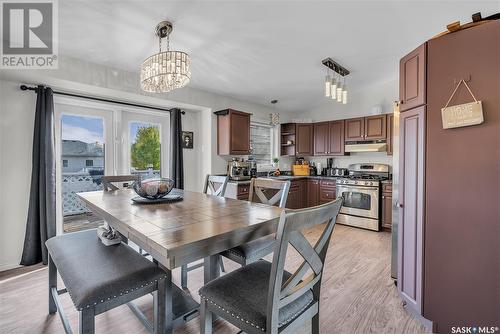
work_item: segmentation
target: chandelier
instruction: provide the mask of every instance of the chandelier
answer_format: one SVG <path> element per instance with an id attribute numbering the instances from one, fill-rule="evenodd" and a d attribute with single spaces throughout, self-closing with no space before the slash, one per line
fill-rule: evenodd
<path id="1" fill-rule="evenodd" d="M 142 63 L 140 71 L 140 77 L 141 89 L 147 92 L 168 92 L 185 86 L 189 83 L 191 74 L 190 69 L 190 59 L 187 53 L 180 51 L 170 51 L 169 38 L 173 28 L 172 24 L 167 21 L 162 21 L 156 27 L 156 34 L 159 38 L 159 52 L 149 57 Z M 167 50 L 162 52 L 162 39 L 167 38 Z"/>
<path id="2" fill-rule="evenodd" d="M 347 104 L 347 87 L 345 81 L 345 77 L 351 72 L 334 61 L 330 58 L 326 58 L 321 63 L 327 67 L 327 74 L 325 78 L 325 96 L 331 98 L 331 99 L 340 103 Z M 333 72 L 332 76 L 330 76 L 330 70 L 334 71 Z"/>

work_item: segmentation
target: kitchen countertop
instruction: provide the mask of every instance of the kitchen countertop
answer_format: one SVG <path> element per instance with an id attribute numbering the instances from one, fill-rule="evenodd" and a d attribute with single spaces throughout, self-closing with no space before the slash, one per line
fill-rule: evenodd
<path id="1" fill-rule="evenodd" d="M 298 176 L 286 175 L 282 175 L 280 176 L 270 176 L 269 178 L 273 179 L 282 180 L 291 180 L 289 181 L 304 179 L 318 179 L 323 180 L 321 179 L 330 180 L 335 180 L 341 177 L 333 177 L 317 175 L 316 176 L 312 175 L 306 176 Z M 240 181 L 236 180 L 230 180 L 229 183 L 233 183 L 239 185 L 243 185 L 250 184 L 251 180 L 244 180 Z M 266 178 L 268 177 L 264 176 L 262 177 Z"/>

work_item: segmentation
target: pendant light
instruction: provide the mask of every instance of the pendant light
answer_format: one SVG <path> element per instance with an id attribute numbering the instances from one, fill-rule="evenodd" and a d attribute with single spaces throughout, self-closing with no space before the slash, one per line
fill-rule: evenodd
<path id="1" fill-rule="evenodd" d="M 341 82 L 340 84 L 341 79 L 340 78 L 340 74 L 339 77 L 339 83 L 337 87 L 337 94 L 336 92 L 337 98 L 337 102 L 342 102 L 342 96 L 343 86 Z"/>
<path id="2" fill-rule="evenodd" d="M 327 71 L 327 74 L 325 78 L 325 97 L 330 97 L 331 91 L 331 87 L 330 89 L 331 83 L 331 78 L 329 74 L 329 71 Z"/>
<path id="3" fill-rule="evenodd" d="M 342 94 L 342 102 L 343 104 L 347 104 L 347 85 L 345 83 L 346 80 L 344 76 L 344 82 Z"/>
<path id="4" fill-rule="evenodd" d="M 331 58 L 325 58 L 321 63 L 327 67 L 327 75 L 325 78 L 325 96 L 329 97 L 333 100 L 343 104 L 347 104 L 347 93 L 346 76 L 350 74 L 350 71 L 336 62 Z M 331 77 L 329 70 L 333 70 L 333 74 Z"/>
<path id="5" fill-rule="evenodd" d="M 331 96 L 332 100 L 335 100 L 337 97 L 337 80 L 334 75 L 332 78 L 331 85 Z"/>

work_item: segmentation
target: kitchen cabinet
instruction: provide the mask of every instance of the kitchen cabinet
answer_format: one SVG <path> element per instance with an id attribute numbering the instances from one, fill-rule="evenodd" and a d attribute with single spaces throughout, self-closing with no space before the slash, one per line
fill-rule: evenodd
<path id="1" fill-rule="evenodd" d="M 316 179 L 308 179 L 306 182 L 306 192 L 305 207 L 311 207 L 319 205 L 319 183 L 320 181 Z"/>
<path id="2" fill-rule="evenodd" d="M 319 190 L 319 204 L 323 204 L 331 201 L 335 199 L 336 199 L 336 183 L 334 179 L 330 179 L 332 180 L 322 180 L 320 181 Z"/>
<path id="3" fill-rule="evenodd" d="M 226 188 L 225 197 L 230 198 L 242 200 L 248 200 L 250 186 L 250 182 L 229 182 Z"/>
<path id="4" fill-rule="evenodd" d="M 309 156 L 313 155 L 313 124 L 310 123 L 306 124 L 297 123 L 296 126 L 296 155 Z"/>
<path id="5" fill-rule="evenodd" d="M 394 125 L 394 114 L 392 113 L 387 115 L 387 137 L 386 141 L 387 145 L 387 155 L 393 155 L 393 145 Z"/>
<path id="6" fill-rule="evenodd" d="M 400 112 L 402 112 L 426 104 L 426 77 L 427 55 L 427 43 L 424 43 L 404 57 L 400 61 L 400 85 L 399 89 L 400 101 Z"/>
<path id="7" fill-rule="evenodd" d="M 248 155 L 250 152 L 250 118 L 251 114 L 231 109 L 226 109 L 215 112 L 217 116 L 217 151 L 218 155 Z"/>
<path id="8" fill-rule="evenodd" d="M 398 289 L 402 298 L 406 301 L 407 305 L 418 313 L 422 314 L 423 261 L 424 206 L 424 193 L 425 141 L 426 127 L 425 116 L 426 110 L 424 105 L 400 114 L 399 163 L 399 194 L 398 205 L 399 213 L 398 236 Z"/>
<path id="9" fill-rule="evenodd" d="M 296 123 L 285 123 L 281 125 L 281 143 L 280 141 L 281 149 L 281 156 L 295 156 L 296 138 Z"/>
<path id="10" fill-rule="evenodd" d="M 303 180 L 295 180 L 291 182 L 291 184 L 287 200 L 286 208 L 295 209 L 299 209 L 304 207 L 305 205 L 304 198 L 305 200 L 305 193 L 306 189 L 305 184 L 306 179 L 301 179 Z"/>
<path id="11" fill-rule="evenodd" d="M 357 118 L 349 119 L 345 120 L 345 141 L 360 141 L 364 140 L 365 126 L 365 119 L 366 118 L 362 117 L 361 118 Z"/>
<path id="12" fill-rule="evenodd" d="M 382 227 L 386 228 L 387 229 L 391 229 L 392 225 L 392 183 L 382 183 L 382 202 L 381 200 L 382 206 L 381 219 Z"/>
<path id="13" fill-rule="evenodd" d="M 384 140 L 387 136 L 386 132 L 387 122 L 387 117 L 384 113 L 383 115 L 379 115 L 366 117 L 364 122 L 365 126 L 364 135 L 364 140 Z"/>
<path id="14" fill-rule="evenodd" d="M 314 155 L 316 156 L 325 155 L 329 156 L 340 155 L 344 155 L 344 123 L 343 119 L 338 121 L 334 121 L 317 123 L 314 124 Z"/>

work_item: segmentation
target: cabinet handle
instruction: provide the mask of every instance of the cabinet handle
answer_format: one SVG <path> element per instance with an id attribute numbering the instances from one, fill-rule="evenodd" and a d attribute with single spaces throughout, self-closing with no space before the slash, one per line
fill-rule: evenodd
<path id="1" fill-rule="evenodd" d="M 403 203 L 401 203 L 397 202 L 396 205 L 397 207 L 401 208 L 405 207 L 403 205 Z"/>
<path id="2" fill-rule="evenodd" d="M 382 195 L 382 199 L 385 199 L 387 197 L 383 196 Z"/>

